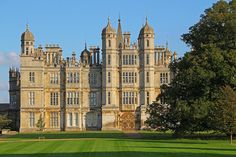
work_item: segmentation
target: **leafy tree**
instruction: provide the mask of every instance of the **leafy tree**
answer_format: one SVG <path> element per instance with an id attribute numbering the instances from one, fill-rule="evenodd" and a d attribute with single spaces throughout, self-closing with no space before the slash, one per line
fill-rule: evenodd
<path id="1" fill-rule="evenodd" d="M 5 115 L 0 115 L 0 132 L 4 127 L 8 126 L 11 122 L 10 118 L 9 120 L 8 117 Z"/>
<path id="2" fill-rule="evenodd" d="M 147 111 L 146 112 L 149 116 L 145 122 L 145 124 L 151 128 L 152 129 L 156 130 L 165 131 L 169 129 L 168 125 L 168 121 L 166 121 L 167 117 L 166 118 L 166 113 L 167 113 L 169 108 L 168 107 L 166 104 L 160 104 L 157 99 L 157 101 L 153 102 L 153 103 L 148 105 L 147 107 Z"/>
<path id="3" fill-rule="evenodd" d="M 36 125 L 39 130 L 39 131 L 43 131 L 45 126 L 45 124 L 41 114 L 40 115 L 40 116 Z"/>
<path id="4" fill-rule="evenodd" d="M 228 84 L 232 88 L 236 87 L 236 10 L 236 0 L 228 2 L 220 0 L 210 8 L 205 10 L 205 14 L 202 15 L 200 21 L 189 29 L 189 32 L 183 35 L 182 38 L 188 45 L 192 47 L 191 51 L 186 53 L 183 57 L 171 64 L 170 67 L 175 76 L 170 86 L 166 86 L 163 95 L 165 97 L 166 103 L 170 105 L 170 108 L 166 114 L 166 118 L 165 121 L 168 121 L 169 128 L 175 131 L 176 134 L 188 132 L 202 131 L 206 130 L 219 129 L 216 124 L 216 120 L 218 119 L 217 101 L 221 93 L 220 88 Z"/>
<path id="5" fill-rule="evenodd" d="M 221 92 L 219 96 L 218 103 L 218 109 L 220 117 L 220 118 L 218 122 L 219 129 L 221 130 L 228 135 L 230 135 L 230 140 L 232 145 L 233 139 L 233 134 L 236 134 L 236 91 L 234 91 L 230 86 L 226 86 L 221 88 Z"/>

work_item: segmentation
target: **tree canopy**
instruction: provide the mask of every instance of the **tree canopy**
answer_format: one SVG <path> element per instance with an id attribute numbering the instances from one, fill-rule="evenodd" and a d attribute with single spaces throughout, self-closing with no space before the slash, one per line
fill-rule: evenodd
<path id="1" fill-rule="evenodd" d="M 210 8 L 206 9 L 199 22 L 189 28 L 189 32 L 182 35 L 182 39 L 186 44 L 190 46 L 192 50 L 170 65 L 171 70 L 175 76 L 170 85 L 165 87 L 164 91 L 161 95 L 165 98 L 166 103 L 171 107 L 165 117 L 165 121 L 168 121 L 169 127 L 177 133 L 190 132 L 216 129 L 216 113 L 217 101 L 221 92 L 219 89 L 227 85 L 234 89 L 236 86 L 236 0 L 228 2 L 220 0 Z"/>

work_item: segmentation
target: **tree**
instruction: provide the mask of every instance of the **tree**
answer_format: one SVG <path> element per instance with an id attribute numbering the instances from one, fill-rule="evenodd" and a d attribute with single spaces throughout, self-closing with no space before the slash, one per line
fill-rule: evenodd
<path id="1" fill-rule="evenodd" d="M 167 119 L 166 114 L 168 110 L 168 106 L 165 104 L 160 104 L 157 99 L 157 101 L 153 102 L 153 103 L 148 105 L 147 107 L 147 111 L 146 112 L 149 116 L 145 122 L 145 124 L 149 126 L 152 129 L 161 131 L 165 131 L 169 129 L 168 124 L 169 123 L 165 120 Z"/>
<path id="2" fill-rule="evenodd" d="M 221 116 L 219 123 L 219 127 L 222 131 L 228 135 L 230 135 L 230 140 L 232 145 L 233 139 L 233 134 L 236 134 L 236 91 L 234 91 L 230 86 L 226 86 L 221 88 L 221 94 L 219 95 L 218 104 L 218 109 Z"/>
<path id="3" fill-rule="evenodd" d="M 11 122 L 10 118 L 9 120 L 8 117 L 5 115 L 0 115 L 0 132 L 4 127 L 8 126 Z"/>
<path id="4" fill-rule="evenodd" d="M 43 131 L 45 126 L 45 124 L 41 114 L 40 115 L 40 116 L 36 125 L 39 130 L 39 131 Z"/>
<path id="5" fill-rule="evenodd" d="M 180 133 L 210 130 L 215 130 L 219 129 L 217 125 L 215 125 L 220 117 L 217 113 L 217 100 L 221 94 L 220 89 L 223 86 L 227 85 L 233 88 L 236 87 L 236 10 L 236 0 L 228 2 L 220 0 L 210 8 L 205 10 L 205 12 L 201 17 L 200 21 L 190 28 L 188 33 L 184 34 L 182 37 L 183 41 L 190 46 L 192 50 L 170 65 L 171 71 L 174 72 L 175 77 L 169 86 L 165 89 L 163 94 L 166 100 L 166 102 L 170 107 L 166 116 L 169 124 L 169 128 L 175 131 L 175 133 Z"/>

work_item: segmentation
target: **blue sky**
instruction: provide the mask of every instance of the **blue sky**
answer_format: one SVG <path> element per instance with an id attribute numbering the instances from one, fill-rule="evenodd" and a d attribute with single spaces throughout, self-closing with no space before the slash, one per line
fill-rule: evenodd
<path id="1" fill-rule="evenodd" d="M 117 20 L 120 14 L 123 31 L 130 31 L 132 41 L 135 42 L 138 36 L 139 31 L 144 23 L 146 15 L 150 25 L 154 28 L 156 37 L 155 42 L 156 45 L 164 45 L 168 41 L 170 49 L 177 52 L 179 56 L 183 56 L 184 53 L 190 49 L 180 39 L 181 35 L 188 32 L 188 28 L 199 21 L 201 15 L 205 9 L 210 7 L 218 0 L 118 0 L 114 1 L 110 0 L 87 0 L 85 1 L 75 0 L 5 0 L 0 0 L 0 70 L 1 74 L 0 81 L 0 102 L 8 102 L 8 72 L 9 66 L 19 66 L 20 37 L 25 30 L 27 22 L 35 37 L 35 45 L 58 44 L 62 47 L 64 57 L 71 55 L 72 51 L 76 51 L 78 57 L 84 46 L 85 41 L 88 46 L 101 46 L 101 34 L 102 28 L 106 26 L 109 15 L 113 27 L 117 29 Z"/>

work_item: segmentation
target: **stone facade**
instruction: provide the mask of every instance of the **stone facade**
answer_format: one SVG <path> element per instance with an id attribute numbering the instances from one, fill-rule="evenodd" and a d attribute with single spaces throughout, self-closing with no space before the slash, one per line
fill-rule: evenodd
<path id="1" fill-rule="evenodd" d="M 92 130 L 128 130 L 141 129 L 144 125 L 146 117 L 145 111 L 148 104 L 155 100 L 160 91 L 161 84 L 170 82 L 172 77 L 168 66 L 170 62 L 176 58 L 176 53 L 172 53 L 167 47 L 158 47 L 154 45 L 154 40 L 155 36 L 153 28 L 149 26 L 148 20 L 140 31 L 137 43 L 131 44 L 129 31 L 122 34 L 120 19 L 118 21 L 117 33 L 108 20 L 108 24 L 102 31 L 102 61 L 100 58 L 100 48 L 91 46 L 88 50 L 86 44 L 78 60 L 74 51 L 71 57 L 62 58 L 62 49 L 57 45 L 47 45 L 43 50 L 42 46 L 34 47 L 34 35 L 30 32 L 28 27 L 21 37 L 20 72 L 20 91 L 17 93 L 21 95 L 18 100 L 20 105 L 20 132 L 37 131 L 36 124 L 41 114 L 45 123 L 45 131 L 69 131 Z M 14 92 L 10 91 L 10 97 L 12 97 Z"/>

